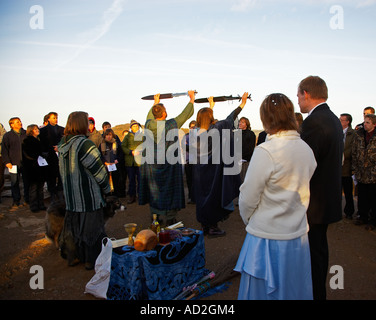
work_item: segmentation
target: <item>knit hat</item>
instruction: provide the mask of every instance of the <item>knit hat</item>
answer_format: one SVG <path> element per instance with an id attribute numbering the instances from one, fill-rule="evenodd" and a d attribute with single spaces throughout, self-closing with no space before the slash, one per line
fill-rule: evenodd
<path id="1" fill-rule="evenodd" d="M 89 117 L 88 119 L 90 124 L 91 122 L 95 127 L 95 121 L 93 117 Z"/>
<path id="2" fill-rule="evenodd" d="M 135 120 L 131 120 L 130 124 L 130 128 L 134 125 L 136 124 L 141 127 L 140 123 L 139 123 Z"/>

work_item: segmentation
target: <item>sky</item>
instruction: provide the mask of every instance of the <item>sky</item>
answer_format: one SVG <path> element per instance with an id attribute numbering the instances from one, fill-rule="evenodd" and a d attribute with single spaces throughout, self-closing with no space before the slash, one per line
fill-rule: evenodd
<path id="1" fill-rule="evenodd" d="M 353 126 L 363 121 L 363 109 L 368 106 L 376 107 L 376 0 L 344 1 L 320 0 L 136 0 L 0 0 L 0 121 L 9 131 L 9 119 L 16 116 L 21 118 L 24 128 L 31 124 L 42 124 L 44 115 L 51 111 L 58 112 L 60 125 L 65 126 L 69 114 L 74 111 L 85 111 L 95 119 L 98 131 L 105 120 L 114 126 L 136 120 L 143 124 L 153 101 L 144 101 L 141 97 L 158 93 L 178 93 L 196 89 L 198 98 L 225 95 L 241 95 L 247 91 L 252 95 L 252 102 L 248 102 L 240 115 L 249 118 L 253 130 L 262 129 L 259 113 L 260 104 L 268 94 L 277 92 L 284 93 L 293 101 L 296 112 L 300 112 L 296 95 L 299 82 L 309 75 L 318 75 L 326 81 L 329 91 L 328 105 L 335 114 L 350 113 L 353 117 Z M 178 116 L 190 99 L 183 96 L 161 101 L 165 104 L 169 118 Z M 238 102 L 217 102 L 214 109 L 215 119 L 224 119 L 238 106 Z M 194 120 L 198 110 L 209 104 L 195 104 L 195 112 L 190 120 Z"/>

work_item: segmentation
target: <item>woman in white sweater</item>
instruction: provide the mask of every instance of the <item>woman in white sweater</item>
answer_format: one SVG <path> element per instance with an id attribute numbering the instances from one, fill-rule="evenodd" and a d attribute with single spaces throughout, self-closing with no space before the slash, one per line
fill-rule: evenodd
<path id="1" fill-rule="evenodd" d="M 252 157 L 244 182 L 240 187 L 239 206 L 240 214 L 246 226 L 247 234 L 235 270 L 242 273 L 238 298 L 242 300 L 253 299 L 312 299 L 312 288 L 310 255 L 308 239 L 308 226 L 306 214 L 310 196 L 309 183 L 317 164 L 312 150 L 299 136 L 295 119 L 293 103 L 284 95 L 280 93 L 268 95 L 260 106 L 260 114 L 263 125 L 268 135 L 266 142 L 257 146 Z"/>

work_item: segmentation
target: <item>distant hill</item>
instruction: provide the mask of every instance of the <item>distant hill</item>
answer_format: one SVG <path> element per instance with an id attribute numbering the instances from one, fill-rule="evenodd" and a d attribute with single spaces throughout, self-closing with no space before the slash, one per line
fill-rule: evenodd
<path id="1" fill-rule="evenodd" d="M 123 138 L 123 132 L 125 131 L 129 131 L 130 127 L 130 125 L 129 123 L 125 123 L 127 124 L 118 125 L 111 128 L 113 129 L 115 133 L 120 139 L 121 141 Z"/>

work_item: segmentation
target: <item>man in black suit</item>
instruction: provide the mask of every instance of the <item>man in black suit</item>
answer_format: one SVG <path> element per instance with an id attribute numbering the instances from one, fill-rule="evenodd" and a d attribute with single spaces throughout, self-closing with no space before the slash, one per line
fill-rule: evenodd
<path id="1" fill-rule="evenodd" d="M 45 169 L 46 180 L 49 193 L 51 197 L 51 202 L 55 201 L 59 198 L 59 191 L 62 191 L 62 184 L 60 175 L 59 170 L 59 163 L 57 153 L 57 145 L 60 141 L 64 134 L 64 127 L 58 126 L 58 114 L 55 112 L 50 112 L 48 115 L 48 124 L 44 127 L 40 129 L 40 135 L 39 135 L 42 146 L 43 155 L 44 155 L 47 161 L 48 165 Z"/>
<path id="2" fill-rule="evenodd" d="M 343 148 L 344 150 L 342 126 L 338 118 L 330 109 L 326 102 L 328 98 L 328 90 L 325 81 L 316 76 L 309 76 L 301 81 L 298 88 L 298 102 L 302 113 L 308 113 L 308 117 L 303 122 L 301 130 L 301 138 L 310 146 L 314 153 L 317 163 L 317 167 L 310 181 L 310 201 L 307 213 L 308 221 L 310 229 L 308 234 L 310 243 L 313 289 L 313 295 L 315 300 L 326 299 L 326 280 L 328 269 L 329 252 L 327 240 L 327 229 L 329 224 L 341 220 L 342 216 L 342 194 L 341 186 L 342 166 Z"/>

